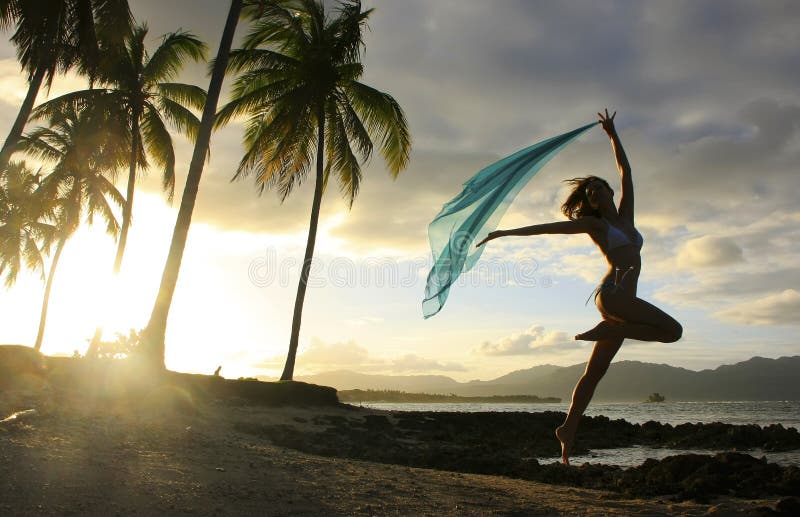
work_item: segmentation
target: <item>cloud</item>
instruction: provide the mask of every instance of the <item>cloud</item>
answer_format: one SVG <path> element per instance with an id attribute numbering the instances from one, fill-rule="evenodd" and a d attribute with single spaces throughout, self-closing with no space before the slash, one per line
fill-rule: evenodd
<path id="1" fill-rule="evenodd" d="M 546 332 L 543 326 L 533 326 L 523 332 L 506 337 L 494 342 L 486 341 L 478 347 L 478 352 L 486 355 L 495 356 L 528 355 L 555 354 L 566 353 L 583 347 L 582 343 L 576 341 L 563 331 L 552 331 Z"/>
<path id="2" fill-rule="evenodd" d="M 0 93 L 0 102 L 8 105 L 4 110 L 18 110 L 27 93 L 28 87 L 24 75 L 22 75 L 19 63 L 16 59 L 0 59 Z M 12 111 L 12 116 L 17 114 Z"/>
<path id="3" fill-rule="evenodd" d="M 800 325 L 797 315 L 800 314 L 800 292 L 794 289 L 787 289 L 782 292 L 764 297 L 751 302 L 741 303 L 713 314 L 721 319 L 744 325 L 784 325 L 795 326 Z"/>
<path id="4" fill-rule="evenodd" d="M 354 341 L 340 343 L 326 344 L 317 339 L 312 341 L 311 346 L 300 354 L 304 363 L 309 366 L 314 365 L 325 365 L 333 369 L 338 367 L 369 363 L 369 353 L 367 349 L 359 345 Z"/>
<path id="5" fill-rule="evenodd" d="M 673 255 L 676 233 L 684 240 L 703 236 L 696 224 L 712 220 L 746 221 L 758 218 L 771 208 L 790 207 L 795 202 L 791 184 L 800 154 L 796 145 L 800 112 L 793 62 L 799 41 L 795 28 L 799 12 L 793 4 L 759 6 L 739 1 L 734 6 L 685 2 L 617 7 L 613 3 L 575 9 L 567 4 L 494 3 L 468 2 L 455 11 L 451 4 L 412 0 L 401 2 L 365 2 L 375 8 L 366 37 L 365 81 L 392 94 L 405 109 L 415 143 L 410 167 L 392 182 L 377 154 L 365 168 L 364 188 L 349 211 L 334 187 L 325 195 L 321 221 L 336 221 L 320 231 L 354 254 L 375 254 L 395 250 L 418 255 L 427 254 L 427 225 L 445 201 L 457 194 L 463 181 L 494 159 L 584 122 L 606 103 L 620 108 L 619 128 L 636 172 L 638 222 L 652 224 L 663 244 L 661 255 Z M 195 219 L 222 228 L 261 233 L 301 234 L 307 229 L 311 196 L 310 180 L 281 206 L 270 192 L 258 198 L 251 181 L 229 182 L 241 155 L 241 126 L 232 126 L 214 135 L 212 161 L 202 181 Z M 503 226 L 561 219 L 556 210 L 563 193 L 559 181 L 565 177 L 595 172 L 616 182 L 610 146 L 600 131 L 593 131 L 561 153 L 512 206 Z M 218 17 L 208 15 L 191 27 L 213 44 L 219 37 Z M 541 238 L 547 249 L 570 252 L 570 246 Z M 646 232 L 646 255 L 654 249 L 653 232 Z M 156 2 L 143 0 L 140 13 L 154 11 Z M 224 14 L 224 9 L 206 0 L 211 13 Z M 169 8 L 179 13 L 190 2 L 182 1 Z M 723 257 L 704 257 L 718 266 Z M 565 25 L 575 37 L 562 38 Z M 594 283 L 596 271 L 584 273 Z M 598 18 L 612 21 L 598 26 Z"/>
<path id="6" fill-rule="evenodd" d="M 407 354 L 391 360 L 389 369 L 394 372 L 419 372 L 442 371 L 461 372 L 467 370 L 464 366 L 457 363 L 451 362 L 444 363 L 437 361 L 423 358 L 413 354 Z"/>
<path id="7" fill-rule="evenodd" d="M 742 250 L 734 240 L 725 237 L 703 236 L 688 241 L 679 252 L 677 257 L 678 263 L 681 267 L 713 267 L 724 266 L 737 263 L 743 261 L 743 255 Z"/>
<path id="8" fill-rule="evenodd" d="M 376 157 L 365 166 L 361 190 L 352 208 L 348 209 L 334 180 L 324 195 L 320 220 L 320 236 L 327 235 L 341 242 L 347 253 L 364 255 L 382 253 L 386 250 L 400 250 L 409 255 L 425 255 L 428 251 L 427 227 L 445 202 L 457 194 L 463 182 L 478 170 L 500 157 L 489 153 L 454 153 L 421 150 L 414 151 L 410 165 L 395 181 L 391 178 L 380 158 Z M 259 196 L 252 180 L 248 178 L 231 182 L 240 157 L 235 150 L 241 149 L 240 128 L 231 126 L 213 136 L 212 145 L 214 150 L 201 182 L 193 220 L 211 225 L 224 230 L 234 230 L 265 234 L 305 234 L 308 228 L 313 187 L 313 171 L 309 171 L 306 181 L 281 205 L 275 193 L 268 191 Z M 159 192 L 158 174 L 150 174 L 141 184 L 146 191 Z M 185 180 L 182 176 L 177 182 L 179 193 Z"/>

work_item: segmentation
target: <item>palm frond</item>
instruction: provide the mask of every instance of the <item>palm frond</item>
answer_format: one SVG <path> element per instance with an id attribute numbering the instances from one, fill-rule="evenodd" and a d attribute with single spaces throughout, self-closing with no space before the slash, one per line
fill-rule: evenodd
<path id="1" fill-rule="evenodd" d="M 179 132 L 187 136 L 193 143 L 196 139 L 199 130 L 200 122 L 192 112 L 180 104 L 165 97 L 158 98 L 159 111 Z"/>
<path id="2" fill-rule="evenodd" d="M 179 31 L 165 35 L 161 44 L 152 54 L 142 70 L 142 74 L 146 81 L 152 83 L 165 81 L 174 78 L 180 71 L 187 58 L 196 61 L 205 61 L 207 53 L 207 45 L 189 32 Z"/>
<path id="3" fill-rule="evenodd" d="M 125 38 L 129 37 L 132 31 L 134 24 L 133 16 L 130 10 L 128 0 L 94 0 L 93 4 L 95 9 L 96 30 L 98 39 L 102 49 L 106 49 L 124 45 Z"/>
<path id="4" fill-rule="evenodd" d="M 234 88 L 234 98 L 228 103 L 220 109 L 216 115 L 215 123 L 215 127 L 219 128 L 227 124 L 233 118 L 246 114 L 258 114 L 266 112 L 274 102 L 279 101 L 283 96 L 292 94 L 287 82 L 283 81 L 276 83 L 270 83 L 259 87 L 251 91 L 245 89 L 239 90 Z"/>
<path id="5" fill-rule="evenodd" d="M 336 102 L 341 113 L 342 120 L 348 139 L 354 141 L 361 156 L 363 161 L 368 161 L 371 157 L 373 145 L 370 135 L 358 115 L 355 111 L 346 95 L 342 91 L 337 91 L 335 98 Z"/>
<path id="6" fill-rule="evenodd" d="M 363 29 L 367 28 L 366 22 L 374 9 L 369 9 L 365 11 L 360 11 L 360 4 L 344 5 L 339 9 L 339 14 L 327 28 L 328 36 L 332 42 L 332 61 L 340 63 L 351 63 L 359 61 L 361 52 L 364 46 L 363 39 Z"/>
<path id="7" fill-rule="evenodd" d="M 205 105 L 207 94 L 205 90 L 198 86 L 180 83 L 157 83 L 154 88 L 158 93 L 160 97 L 166 98 L 174 102 L 197 110 L 202 111 Z"/>
<path id="8" fill-rule="evenodd" d="M 244 70 L 257 69 L 279 70 L 280 69 L 295 68 L 300 64 L 298 60 L 274 50 L 261 48 L 245 48 L 231 51 L 227 67 L 228 72 L 240 72 Z"/>
<path id="9" fill-rule="evenodd" d="M 39 271 L 43 277 L 44 261 L 42 251 L 38 244 L 36 239 L 32 236 L 25 236 L 22 248 L 22 255 L 24 258 L 26 268 L 32 271 Z"/>
<path id="10" fill-rule="evenodd" d="M 362 10 L 360 1 L 342 1 L 332 18 L 326 14 L 324 2 L 317 0 L 273 0 L 266 2 L 252 0 L 246 4 L 242 15 L 253 21 L 240 49 L 232 53 L 227 69 L 238 74 L 232 90 L 232 99 L 217 115 L 217 127 L 237 116 L 249 115 L 244 134 L 245 152 L 233 179 L 253 175 L 261 191 L 266 186 L 276 188 L 280 198 L 285 199 L 303 180 L 315 157 L 318 124 L 316 107 L 325 106 L 325 153 L 315 159 L 323 160 L 323 180 L 326 184 L 331 173 L 338 177 L 339 186 L 352 206 L 362 179 L 361 160 L 366 161 L 371 158 L 376 138 L 390 171 L 395 176 L 407 165 L 410 151 L 410 136 L 405 117 L 398 103 L 389 95 L 358 82 L 365 72 L 360 57 L 364 47 L 363 36 L 372 9 Z"/>
<path id="11" fill-rule="evenodd" d="M 18 145 L 18 149 L 34 159 L 53 162 L 59 161 L 63 156 L 63 151 L 50 143 L 49 141 L 54 134 L 50 129 L 41 127 L 21 136 Z"/>
<path id="12" fill-rule="evenodd" d="M 126 77 L 134 83 L 140 83 L 145 64 L 149 57 L 149 55 L 145 47 L 144 41 L 149 31 L 147 24 L 143 24 L 134 27 L 130 37 L 126 40 L 126 44 L 124 50 L 126 54 L 126 59 L 120 61 L 123 66 L 128 69 L 126 74 L 121 77 Z"/>
<path id="13" fill-rule="evenodd" d="M 174 193 L 174 187 L 175 179 L 174 174 L 175 160 L 175 156 L 171 137 L 163 122 L 157 110 L 150 105 L 143 114 L 141 127 L 142 129 L 142 139 L 150 154 L 163 169 L 162 178 L 162 188 L 167 194 L 169 200 L 171 201 Z"/>
<path id="14" fill-rule="evenodd" d="M 310 45 L 310 39 L 303 26 L 302 14 L 309 15 L 303 0 L 285 1 L 280 1 L 273 2 L 266 2 L 256 11 L 245 9 L 244 14 L 251 19 L 250 30 L 246 35 L 243 41 L 244 48 L 254 48 L 265 45 L 278 44 L 284 48 L 288 48 L 293 46 L 302 48 Z"/>
<path id="15" fill-rule="evenodd" d="M 296 102 L 297 98 L 309 94 L 308 89 L 296 92 L 294 97 L 276 106 L 264 119 L 252 118 L 246 129 L 245 140 L 247 151 L 241 162 L 234 179 L 254 174 L 257 187 L 261 193 L 266 186 L 277 186 L 282 200 L 290 193 L 293 187 L 302 181 L 313 157 L 315 119 L 309 111 L 307 102 Z"/>
<path id="16" fill-rule="evenodd" d="M 374 132 L 380 137 L 382 154 L 388 165 L 394 177 L 407 165 L 410 153 L 411 145 L 410 135 L 404 113 L 399 105 L 392 96 L 356 81 L 351 81 L 342 86 L 355 110 L 366 124 L 369 131 Z"/>
<path id="17" fill-rule="evenodd" d="M 96 89 L 89 89 L 72 92 L 57 97 L 39 105 L 33 109 L 28 120 L 33 121 L 53 118 L 66 111 L 80 112 L 98 101 L 102 95 L 108 93 L 108 90 Z"/>
<path id="18" fill-rule="evenodd" d="M 346 196 L 351 207 L 359 190 L 361 175 L 360 163 L 351 149 L 344 120 L 335 103 L 331 103 L 326 115 L 326 149 L 329 163 L 332 171 L 335 171 L 339 178 L 340 191 Z"/>

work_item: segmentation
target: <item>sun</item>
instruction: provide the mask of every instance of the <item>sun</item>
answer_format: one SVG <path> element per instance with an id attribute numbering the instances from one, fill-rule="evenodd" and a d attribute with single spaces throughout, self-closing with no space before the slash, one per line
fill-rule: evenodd
<path id="1" fill-rule="evenodd" d="M 255 287 L 248 275 L 248 262 L 263 252 L 264 236 L 223 231 L 207 225 L 197 224 L 192 228 L 184 255 L 178 284 L 170 311 L 166 337 L 166 366 L 172 370 L 210 374 L 221 364 L 225 376 L 246 376 L 260 373 L 256 366 L 266 358 L 284 353 L 288 337 L 293 287 Z M 148 324 L 158 290 L 171 239 L 176 210 L 155 194 L 139 193 L 120 275 L 114 275 L 113 266 L 116 243 L 100 224 L 80 227 L 66 244 L 55 274 L 50 300 L 42 352 L 49 355 L 84 354 L 96 329 L 101 326 L 105 341 L 114 340 L 117 333 L 127 335 L 131 329 L 140 330 Z M 11 314 L 0 327 L 0 342 L 32 345 L 35 340 L 45 285 L 37 274 L 24 273 L 14 287 L 0 296 L 0 314 Z"/>

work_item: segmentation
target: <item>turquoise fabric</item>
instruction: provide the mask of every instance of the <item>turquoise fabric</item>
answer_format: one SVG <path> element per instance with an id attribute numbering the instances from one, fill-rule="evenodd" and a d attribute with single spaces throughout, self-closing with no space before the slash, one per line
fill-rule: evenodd
<path id="1" fill-rule="evenodd" d="M 484 246 L 476 248 L 475 243 L 479 242 L 495 229 L 508 207 L 521 189 L 552 157 L 583 133 L 600 122 L 595 122 L 569 132 L 540 142 L 519 151 L 488 166 L 464 183 L 462 192 L 443 206 L 442 210 L 430 224 L 428 231 L 434 264 L 428 276 L 422 308 L 426 319 L 439 312 L 447 299 L 451 287 L 462 273 L 471 269 L 481 256 Z"/>

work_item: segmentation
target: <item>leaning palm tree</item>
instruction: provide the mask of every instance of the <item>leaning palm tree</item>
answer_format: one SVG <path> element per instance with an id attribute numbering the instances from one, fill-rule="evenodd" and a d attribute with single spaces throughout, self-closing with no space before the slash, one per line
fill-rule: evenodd
<path id="1" fill-rule="evenodd" d="M 92 88 L 63 95 L 39 106 L 33 112 L 33 119 L 47 117 L 74 106 L 80 109 L 94 109 L 107 110 L 124 118 L 127 122 L 130 133 L 127 189 L 117 250 L 114 265 L 115 274 L 120 271 L 132 218 L 133 201 L 138 168 L 148 169 L 148 153 L 162 170 L 162 186 L 170 200 L 174 191 L 175 156 L 172 140 L 165 119 L 177 129 L 192 138 L 196 137 L 200 122 L 189 108 L 202 109 L 206 95 L 203 89 L 194 85 L 172 82 L 187 58 L 197 61 L 205 59 L 206 45 L 190 33 L 180 31 L 165 35 L 162 42 L 151 54 L 146 50 L 144 41 L 148 32 L 147 25 L 137 26 L 117 51 L 107 53 L 98 72 L 97 81 L 104 88 Z M 113 123 L 117 117 L 109 117 Z"/>
<path id="2" fill-rule="evenodd" d="M 0 170 L 5 169 L 21 136 L 42 84 L 49 88 L 56 73 L 69 70 L 77 65 L 79 71 L 93 78 L 96 74 L 103 48 L 109 49 L 120 44 L 130 30 L 132 19 L 127 0 L 0 0 L 0 29 L 14 28 L 14 33 L 11 40 L 17 48 L 17 55 L 23 69 L 28 75 L 29 89 L 0 152 Z"/>
<path id="3" fill-rule="evenodd" d="M 5 171 L 0 171 L 0 276 L 5 276 L 4 283 L 9 288 L 14 284 L 20 271 L 24 268 L 40 272 L 44 280 L 44 256 L 47 252 L 55 234 L 55 226 L 48 222 L 54 211 L 54 200 L 41 188 L 41 176 L 31 171 L 24 162 L 11 162 Z"/>
<path id="4" fill-rule="evenodd" d="M 218 124 L 223 124 L 236 115 L 249 115 L 245 136 L 246 152 L 239 165 L 235 178 L 253 176 L 260 191 L 273 186 L 283 201 L 305 177 L 314 160 L 316 164 L 315 185 L 307 243 L 294 309 L 288 355 L 281 380 L 292 380 L 305 295 L 314 249 L 323 190 L 332 172 L 338 179 L 340 189 L 351 206 L 358 192 L 362 177 L 361 163 L 369 158 L 373 149 L 373 138 L 379 139 L 381 152 L 394 178 L 407 165 L 410 151 L 410 136 L 403 111 L 391 96 L 359 82 L 362 75 L 361 51 L 364 46 L 362 32 L 372 10 L 361 11 L 360 1 L 341 3 L 336 17 L 330 18 L 319 0 L 294 0 L 262 5 L 257 10 L 258 19 L 245 39 L 243 48 L 232 53 L 229 68 L 239 74 L 234 84 L 232 100 L 218 114 Z"/>
<path id="5" fill-rule="evenodd" d="M 114 237 L 118 235 L 119 225 L 110 202 L 120 207 L 124 205 L 124 199 L 113 183 L 113 174 L 126 162 L 125 143 L 128 134 L 112 131 L 118 128 L 91 111 L 79 113 L 74 110 L 57 114 L 50 122 L 49 127 L 41 127 L 22 137 L 19 144 L 20 149 L 30 156 L 54 164 L 50 174 L 43 179 L 41 188 L 56 202 L 54 219 L 57 230 L 55 251 L 52 258 L 46 282 L 39 327 L 34 349 L 40 350 L 43 339 L 51 289 L 57 266 L 65 245 L 84 219 L 92 225 L 95 216 L 99 216 L 106 222 L 106 231 Z"/>
<path id="6" fill-rule="evenodd" d="M 235 31 L 242 8 L 244 0 L 231 0 L 217 55 L 213 65 L 207 97 L 202 116 L 174 230 L 158 293 L 148 324 L 142 332 L 141 351 L 144 361 L 150 365 L 154 371 L 164 370 L 165 337 L 167 321 L 174 292 L 176 286 L 189 229 L 208 150 L 219 98 Z"/>

